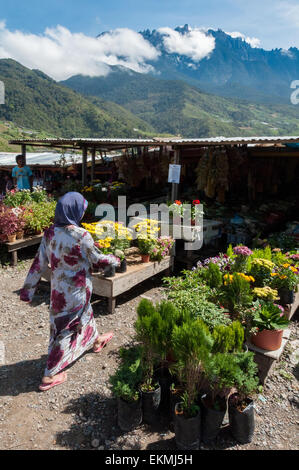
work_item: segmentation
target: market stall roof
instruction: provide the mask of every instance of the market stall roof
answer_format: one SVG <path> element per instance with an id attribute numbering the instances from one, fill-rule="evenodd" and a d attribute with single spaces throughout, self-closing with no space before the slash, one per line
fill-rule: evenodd
<path id="1" fill-rule="evenodd" d="M 29 165 L 52 166 L 56 166 L 58 162 L 63 155 L 59 153 L 49 152 L 50 153 L 43 152 L 45 153 L 27 153 L 26 158 L 28 166 Z M 16 162 L 15 158 L 18 153 L 0 153 L 0 166 L 15 166 Z M 72 165 L 77 159 L 80 163 L 81 157 L 82 156 L 65 153 L 64 156 L 66 159 L 65 166 Z"/>
<path id="2" fill-rule="evenodd" d="M 235 145 L 254 145 L 299 143 L 299 136 L 291 136 L 237 137 L 221 137 L 185 139 L 181 138 L 166 138 L 138 139 L 99 138 L 101 139 L 93 138 L 51 139 L 22 139 L 9 141 L 11 144 L 20 145 L 27 145 L 43 147 L 65 148 L 80 149 L 84 147 L 102 150 L 120 149 L 125 147 L 158 146 L 168 145 L 177 147 L 186 146 Z"/>

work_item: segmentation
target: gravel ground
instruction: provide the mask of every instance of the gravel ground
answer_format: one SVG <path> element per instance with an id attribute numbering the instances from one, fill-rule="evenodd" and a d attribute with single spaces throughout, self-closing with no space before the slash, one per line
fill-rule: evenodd
<path id="1" fill-rule="evenodd" d="M 144 424 L 133 432 L 124 433 L 117 426 L 116 404 L 108 387 L 108 376 L 116 369 L 119 347 L 132 343 L 133 325 L 136 315 L 136 308 L 142 295 L 157 301 L 164 295 L 160 280 L 148 281 L 129 294 L 121 296 L 114 315 L 107 315 L 106 300 L 93 297 L 94 312 L 99 332 L 114 330 L 115 336 L 109 345 L 98 355 L 90 353 L 84 355 L 69 369 L 67 382 L 46 392 L 39 392 L 38 387 L 45 366 L 48 340 L 48 321 L 49 287 L 47 283 L 41 284 L 32 307 L 20 301 L 17 295 L 32 260 L 28 259 L 18 265 L 15 269 L 8 267 L 0 269 L 0 309 L 1 341 L 5 348 L 5 360 L 0 366 L 0 449 L 57 449 L 149 449 L 154 450 L 175 449 L 174 435 L 166 424 L 154 429 Z M 298 449 L 299 399 L 298 377 L 299 327 L 298 320 L 293 318 L 291 326 L 291 337 L 283 356 L 256 403 L 256 429 L 253 442 L 246 445 L 238 445 L 230 435 L 228 425 L 224 425 L 216 441 L 210 446 L 202 449 L 259 449 Z"/>

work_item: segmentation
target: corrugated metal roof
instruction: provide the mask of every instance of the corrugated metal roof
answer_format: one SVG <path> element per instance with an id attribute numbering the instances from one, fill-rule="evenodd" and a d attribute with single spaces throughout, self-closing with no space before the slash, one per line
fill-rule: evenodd
<path id="1" fill-rule="evenodd" d="M 143 146 L 174 145 L 180 146 L 189 145 L 201 146 L 212 145 L 237 145 L 248 144 L 291 143 L 299 143 L 299 136 L 264 136 L 242 137 L 228 137 L 218 136 L 220 137 L 202 138 L 192 138 L 188 139 L 182 138 L 159 138 L 147 139 L 99 138 L 95 138 L 49 139 L 22 139 L 9 141 L 12 144 L 31 144 L 44 146 L 49 145 L 55 147 L 64 146 L 77 147 L 81 147 L 85 146 L 102 148 L 117 147 L 119 148 L 127 146 Z"/>
<path id="2" fill-rule="evenodd" d="M 51 153 L 26 153 L 26 159 L 27 165 L 47 165 L 51 166 L 55 165 L 55 162 L 59 161 L 62 155 L 59 153 L 49 152 Z M 16 165 L 15 157 L 20 153 L 0 153 L 0 166 L 12 166 Z M 65 153 L 66 161 L 67 165 L 72 165 L 72 154 Z M 78 164 L 81 160 L 81 155 L 73 155 L 74 158 L 78 160 Z"/>

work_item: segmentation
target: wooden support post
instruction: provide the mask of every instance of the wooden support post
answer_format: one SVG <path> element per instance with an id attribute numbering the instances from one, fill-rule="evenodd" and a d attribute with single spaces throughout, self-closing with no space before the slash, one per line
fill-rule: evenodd
<path id="1" fill-rule="evenodd" d="M 173 203 L 176 199 L 178 199 L 178 194 L 179 184 L 173 183 L 172 184 L 172 190 L 171 199 Z M 174 154 L 174 164 L 180 164 L 180 153 L 181 153 L 180 149 L 175 149 Z"/>
<path id="2" fill-rule="evenodd" d="M 87 147 L 84 146 L 82 149 L 82 185 L 85 186 L 86 186 L 87 182 Z"/>
<path id="3" fill-rule="evenodd" d="M 113 314 L 115 313 L 116 301 L 116 297 L 109 297 L 108 300 L 108 310 L 109 314 Z"/>
<path id="4" fill-rule="evenodd" d="M 26 166 L 26 144 L 22 144 L 22 155 L 24 159 L 24 163 Z"/>
<path id="5" fill-rule="evenodd" d="M 94 147 L 92 150 L 92 154 L 91 171 L 91 184 L 93 184 L 94 179 L 95 163 L 96 150 Z"/>
<path id="6" fill-rule="evenodd" d="M 15 250 L 16 251 L 12 251 L 12 258 L 11 265 L 14 267 L 18 266 L 17 265 L 18 259 L 17 255 L 17 251 Z"/>

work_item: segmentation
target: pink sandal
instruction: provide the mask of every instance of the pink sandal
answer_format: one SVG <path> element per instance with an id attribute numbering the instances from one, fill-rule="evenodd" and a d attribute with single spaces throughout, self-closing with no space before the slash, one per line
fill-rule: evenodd
<path id="1" fill-rule="evenodd" d="M 102 341 L 100 345 L 97 349 L 93 349 L 93 352 L 97 353 L 101 351 L 113 337 L 114 335 L 114 333 L 112 332 L 110 332 L 105 335 L 102 336 L 106 336 L 106 339 Z"/>
<path id="2" fill-rule="evenodd" d="M 39 387 L 39 390 L 44 391 L 46 391 L 55 386 L 59 385 L 63 383 L 67 380 L 67 376 L 66 372 L 61 372 L 63 373 L 58 374 L 58 378 L 52 382 L 47 384 L 46 383 L 42 383 Z"/>

